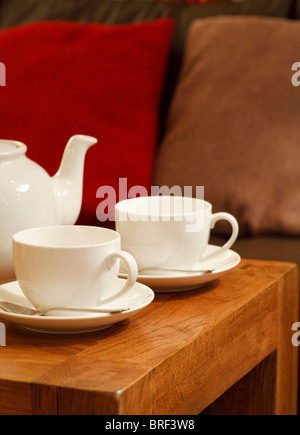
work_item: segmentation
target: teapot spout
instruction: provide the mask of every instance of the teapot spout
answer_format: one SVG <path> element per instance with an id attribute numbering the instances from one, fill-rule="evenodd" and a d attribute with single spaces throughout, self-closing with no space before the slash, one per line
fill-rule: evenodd
<path id="1" fill-rule="evenodd" d="M 59 219 L 60 223 L 63 225 L 73 225 L 77 220 L 81 211 L 82 201 L 84 164 L 86 153 L 90 147 L 99 142 L 96 138 L 84 135 L 76 135 L 71 137 L 65 149 L 60 167 L 57 173 L 52 178 L 53 189 L 55 194 Z"/>

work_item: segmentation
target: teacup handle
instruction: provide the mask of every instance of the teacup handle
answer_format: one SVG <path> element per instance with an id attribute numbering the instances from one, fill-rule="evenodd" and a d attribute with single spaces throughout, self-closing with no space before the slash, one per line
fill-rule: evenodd
<path id="1" fill-rule="evenodd" d="M 239 226 L 237 221 L 235 217 L 228 213 L 224 212 L 220 212 L 211 215 L 210 228 L 210 230 L 214 228 L 216 223 L 220 220 L 224 220 L 228 221 L 231 225 L 232 229 L 232 233 L 229 239 L 218 251 L 211 254 L 209 254 L 201 258 L 201 262 L 202 261 L 209 259 L 226 251 L 230 249 L 235 242 L 237 238 L 239 231 Z"/>
<path id="2" fill-rule="evenodd" d="M 120 291 L 112 296 L 100 301 L 105 303 L 113 301 L 128 292 L 136 282 L 138 274 L 138 269 L 137 264 L 133 256 L 127 252 L 123 251 L 118 252 L 114 252 L 107 255 L 106 261 L 108 268 L 112 268 L 115 264 L 116 260 L 119 259 L 123 260 L 127 267 L 128 271 L 128 276 L 125 284 Z"/>

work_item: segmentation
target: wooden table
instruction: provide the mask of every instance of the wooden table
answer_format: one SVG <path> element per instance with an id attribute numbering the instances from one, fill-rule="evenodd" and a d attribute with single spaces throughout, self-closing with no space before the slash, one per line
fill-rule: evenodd
<path id="1" fill-rule="evenodd" d="M 0 414 L 141 414 L 190 415 L 202 412 L 237 414 L 296 414 L 297 378 L 297 358 L 298 348 L 292 345 L 292 324 L 298 321 L 298 283 L 296 266 L 288 263 L 243 260 L 240 265 L 217 281 L 209 284 L 201 289 L 183 293 L 157 294 L 153 303 L 135 316 L 129 323 L 115 326 L 99 332 L 70 336 L 47 335 L 30 332 L 11 324 L 6 324 L 7 332 L 6 347 L 0 347 Z"/>

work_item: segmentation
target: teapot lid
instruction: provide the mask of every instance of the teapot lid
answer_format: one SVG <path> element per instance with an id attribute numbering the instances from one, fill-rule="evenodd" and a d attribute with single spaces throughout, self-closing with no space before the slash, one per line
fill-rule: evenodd
<path id="1" fill-rule="evenodd" d="M 4 159 L 10 157 L 12 157 L 18 155 L 25 154 L 25 153 L 27 149 L 26 145 L 21 142 L 9 140 L 1 140 L 0 138 L 0 159 Z"/>

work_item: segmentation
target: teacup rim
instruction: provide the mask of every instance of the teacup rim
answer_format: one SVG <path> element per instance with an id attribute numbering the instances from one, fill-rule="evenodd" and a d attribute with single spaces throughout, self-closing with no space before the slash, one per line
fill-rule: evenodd
<path id="1" fill-rule="evenodd" d="M 44 249 L 50 249 L 69 250 L 90 248 L 109 245 L 113 242 L 120 240 L 120 234 L 114 230 L 107 228 L 94 226 L 84 225 L 55 225 L 51 226 L 43 226 L 30 228 L 18 231 L 12 237 L 13 244 L 17 244 L 22 245 L 28 247 Z M 55 245 L 45 244 L 30 242 L 24 240 L 20 240 L 20 237 L 31 232 L 42 231 L 50 231 L 56 229 L 66 229 L 71 228 L 79 230 L 82 229 L 93 229 L 98 231 L 112 234 L 114 237 L 107 241 L 91 243 L 83 244 L 75 244 L 71 246 L 65 245 Z"/>
<path id="2" fill-rule="evenodd" d="M 143 196 L 124 199 L 120 201 L 115 204 L 115 211 L 121 212 L 124 213 L 130 213 L 130 215 L 135 216 L 140 216 L 140 217 L 148 215 L 147 213 L 142 213 L 130 210 L 123 210 L 121 209 L 123 204 L 136 201 L 143 199 L 155 198 L 165 196 L 175 198 L 183 198 L 190 199 L 194 201 L 199 201 L 205 204 L 204 210 L 188 211 L 190 212 L 175 214 L 177 213 L 175 213 L 170 216 L 175 217 L 180 215 L 189 216 L 194 215 L 205 210 L 211 210 L 213 205 L 209 202 L 203 199 L 186 196 L 170 195 L 172 196 L 164 195 L 150 195 L 148 196 Z M 117 220 L 117 216 L 116 214 L 116 218 Z"/>

